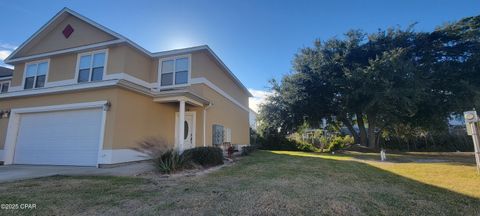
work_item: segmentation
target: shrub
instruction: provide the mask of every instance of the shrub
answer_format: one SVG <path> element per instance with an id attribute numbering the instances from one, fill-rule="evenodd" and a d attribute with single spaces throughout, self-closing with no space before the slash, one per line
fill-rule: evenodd
<path id="1" fill-rule="evenodd" d="M 223 154 L 222 149 L 221 149 L 217 147 L 196 147 L 196 148 L 185 150 L 183 154 L 187 156 L 189 158 L 195 163 L 204 167 L 214 166 L 218 165 L 223 164 Z"/>
<path id="2" fill-rule="evenodd" d="M 307 142 L 300 141 L 296 141 L 292 140 L 292 142 L 295 142 L 296 148 L 298 151 L 311 152 L 315 152 L 319 150 L 312 144 Z"/>
<path id="3" fill-rule="evenodd" d="M 272 135 L 268 135 L 264 137 L 261 137 L 261 139 L 258 139 L 260 145 L 259 147 L 260 149 L 269 150 L 297 150 L 295 142 L 291 141 L 286 138 L 281 136 L 281 135 L 274 134 Z"/>
<path id="4" fill-rule="evenodd" d="M 252 145 L 248 145 L 250 146 L 243 146 L 241 149 L 241 154 L 242 156 L 246 156 L 250 154 L 251 153 L 256 150 L 256 147 Z"/>
<path id="5" fill-rule="evenodd" d="M 175 150 L 171 150 L 167 151 L 159 157 L 153 159 L 155 166 L 160 172 L 164 173 L 168 173 L 168 174 L 191 167 L 190 159 L 188 155 L 182 154 Z"/>
<path id="6" fill-rule="evenodd" d="M 180 170 L 191 167 L 190 158 L 186 155 L 181 154 L 175 150 L 172 150 L 167 143 L 163 139 L 151 138 L 146 138 L 146 139 L 138 143 L 138 147 L 134 148 L 134 150 L 141 152 L 147 155 L 147 158 L 151 158 L 156 169 L 163 173 L 173 173 Z"/>
<path id="7" fill-rule="evenodd" d="M 270 150 L 280 150 L 299 151 L 314 152 L 319 150 L 312 144 L 307 142 L 297 141 L 293 139 L 289 139 L 280 135 L 274 134 L 276 135 L 272 135 L 259 139 L 260 143 L 259 149 Z"/>
<path id="8" fill-rule="evenodd" d="M 354 141 L 352 137 L 347 135 L 348 136 L 341 137 L 343 136 L 336 136 L 331 139 L 328 145 L 328 151 L 335 151 L 343 149 L 350 145 L 354 143 Z"/>

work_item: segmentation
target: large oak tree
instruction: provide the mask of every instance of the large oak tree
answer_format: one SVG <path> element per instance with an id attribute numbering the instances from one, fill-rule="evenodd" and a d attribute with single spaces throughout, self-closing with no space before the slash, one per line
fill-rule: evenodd
<path id="1" fill-rule="evenodd" d="M 350 31 L 341 39 L 335 38 L 325 41 L 316 40 L 312 47 L 302 48 L 293 60 L 293 73 L 284 76 L 280 82 L 272 81 L 272 88 L 274 93 L 261 108 L 260 117 L 264 123 L 264 129 L 283 134 L 291 133 L 306 122 L 317 128 L 324 118 L 331 123 L 339 123 L 347 128 L 354 137 L 356 142 L 372 148 L 378 147 L 378 137 L 383 130 L 394 130 L 395 124 L 408 125 L 412 127 L 431 128 L 446 124 L 448 117 L 478 104 L 480 84 L 479 68 L 480 68 L 479 41 L 480 17 L 471 17 L 452 24 L 445 25 L 430 33 L 412 31 L 413 26 L 404 30 L 394 28 L 367 35 L 361 31 Z"/>

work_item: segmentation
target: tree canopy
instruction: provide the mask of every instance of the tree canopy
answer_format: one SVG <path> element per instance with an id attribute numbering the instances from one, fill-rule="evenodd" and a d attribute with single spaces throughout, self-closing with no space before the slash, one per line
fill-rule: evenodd
<path id="1" fill-rule="evenodd" d="M 356 142 L 372 148 L 378 147 L 378 138 L 383 131 L 395 130 L 395 125 L 406 125 L 413 128 L 432 129 L 446 127 L 448 118 L 453 114 L 462 112 L 479 104 L 480 76 L 478 76 L 480 65 L 480 16 L 467 18 L 439 27 L 434 32 L 414 32 L 414 24 L 406 29 L 392 28 L 368 34 L 360 30 L 351 30 L 342 38 L 334 38 L 324 41 L 316 40 L 312 47 L 302 48 L 293 59 L 293 72 L 285 76 L 279 81 L 271 80 L 273 95 L 268 97 L 266 103 L 260 107 L 260 120 L 264 123 L 262 128 L 266 132 L 287 135 L 306 122 L 313 127 L 318 127 L 324 118 L 330 123 L 346 127 L 354 137 Z"/>

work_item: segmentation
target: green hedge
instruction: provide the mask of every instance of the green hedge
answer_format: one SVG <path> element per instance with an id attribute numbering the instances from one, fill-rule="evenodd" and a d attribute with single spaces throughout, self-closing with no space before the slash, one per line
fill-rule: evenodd
<path id="1" fill-rule="evenodd" d="M 223 164 L 223 154 L 222 149 L 221 149 L 217 147 L 196 147 L 196 148 L 185 150 L 183 154 L 187 157 L 193 162 L 204 167 L 214 166 L 218 165 Z"/>

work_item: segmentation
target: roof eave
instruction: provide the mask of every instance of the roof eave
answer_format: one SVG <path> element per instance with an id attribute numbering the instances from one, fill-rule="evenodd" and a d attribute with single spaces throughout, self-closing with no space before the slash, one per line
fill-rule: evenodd
<path id="1" fill-rule="evenodd" d="M 178 55 L 185 54 L 197 51 L 201 51 L 204 50 L 209 52 L 224 70 L 226 70 L 231 77 L 239 87 L 241 87 L 249 97 L 253 97 L 253 96 L 249 91 L 243 84 L 234 74 L 225 64 L 215 53 L 208 45 L 202 45 L 200 46 L 192 47 L 181 49 L 172 50 L 160 52 L 152 53 L 152 56 L 156 58 L 165 57 L 163 56 Z"/>

